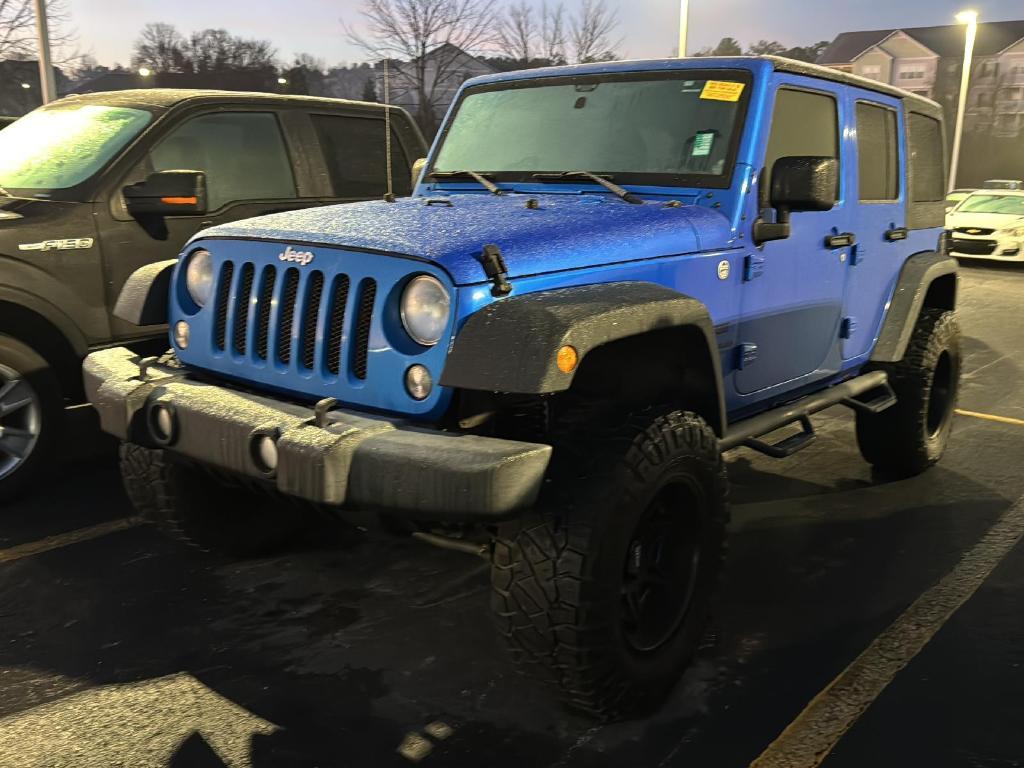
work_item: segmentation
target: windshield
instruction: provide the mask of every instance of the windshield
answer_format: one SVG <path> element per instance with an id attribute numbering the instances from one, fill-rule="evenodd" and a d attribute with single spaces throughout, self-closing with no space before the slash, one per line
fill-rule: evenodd
<path id="1" fill-rule="evenodd" d="M 609 175 L 621 183 L 727 187 L 731 173 L 749 89 L 749 74 L 740 71 L 714 72 L 692 70 L 638 75 L 605 75 L 521 81 L 470 89 L 461 100 L 441 144 L 432 171 L 447 172 L 470 170 L 486 173 L 499 180 L 533 180 L 533 175 L 583 171 Z"/>
<path id="2" fill-rule="evenodd" d="M 67 105 L 38 110 L 18 120 L 0 132 L 0 187 L 16 194 L 46 196 L 54 191 L 74 187 L 94 175 L 148 124 L 153 115 L 144 110 L 96 105 Z"/>
<path id="3" fill-rule="evenodd" d="M 965 200 L 957 209 L 956 213 L 973 213 L 1002 214 L 1018 216 L 1024 216 L 1024 195 L 973 195 Z"/>

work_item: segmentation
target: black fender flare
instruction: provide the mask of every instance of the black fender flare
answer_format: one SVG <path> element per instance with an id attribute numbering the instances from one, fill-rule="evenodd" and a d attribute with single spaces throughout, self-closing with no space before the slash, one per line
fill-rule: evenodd
<path id="1" fill-rule="evenodd" d="M 588 353 L 606 344 L 657 330 L 690 326 L 698 329 L 707 345 L 717 399 L 717 430 L 726 423 L 720 359 L 713 324 L 706 306 L 701 301 L 658 284 L 646 282 L 614 282 L 534 292 L 498 300 L 468 317 L 452 343 L 440 383 L 451 388 L 521 394 L 543 394 L 567 391 Z M 562 372 L 557 365 L 557 351 L 566 344 L 576 349 L 580 363 L 570 372 Z"/>
<path id="2" fill-rule="evenodd" d="M 145 265 L 132 273 L 122 288 L 113 311 L 114 316 L 132 324 L 142 326 L 164 324 L 168 322 L 169 308 L 169 295 L 172 275 L 178 260 L 172 259 Z"/>
<path id="3" fill-rule="evenodd" d="M 955 309 L 958 262 L 951 256 L 934 252 L 922 252 L 914 255 L 907 259 L 901 271 L 871 358 L 871 362 L 897 362 L 903 358 L 915 325 L 932 287 L 939 279 L 952 276 L 953 291 L 943 303 L 947 309 Z"/>

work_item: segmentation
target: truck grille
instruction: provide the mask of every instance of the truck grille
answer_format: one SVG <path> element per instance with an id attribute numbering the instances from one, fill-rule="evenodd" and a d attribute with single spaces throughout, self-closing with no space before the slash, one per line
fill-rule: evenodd
<path id="1" fill-rule="evenodd" d="M 997 242 L 992 240 L 972 240 L 957 238 L 953 237 L 951 249 L 953 253 L 959 253 L 967 255 L 975 255 L 982 256 L 991 255 L 995 250 L 997 246 Z"/>
<path id="2" fill-rule="evenodd" d="M 345 320 L 350 298 L 350 277 L 346 274 L 336 274 L 329 278 L 323 271 L 268 265 L 261 268 L 256 280 L 257 267 L 251 262 L 239 264 L 227 260 L 221 267 L 214 308 L 214 346 L 219 351 L 231 350 L 236 356 L 261 361 L 273 359 L 283 366 L 292 366 L 293 360 L 301 371 L 318 371 L 336 376 L 341 373 L 344 359 L 349 359 L 353 377 L 366 379 L 371 329 L 376 301 L 377 283 L 373 278 L 363 278 L 359 283 L 355 313 L 355 330 L 349 342 L 349 350 L 345 351 Z"/>
<path id="3" fill-rule="evenodd" d="M 956 227 L 953 231 L 959 234 L 964 234 L 974 236 L 988 236 L 993 234 L 995 230 L 994 229 L 967 227 Z"/>

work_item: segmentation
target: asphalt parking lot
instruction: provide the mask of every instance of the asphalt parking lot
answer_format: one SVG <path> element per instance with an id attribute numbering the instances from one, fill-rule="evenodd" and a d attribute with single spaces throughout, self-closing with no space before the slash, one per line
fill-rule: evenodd
<path id="1" fill-rule="evenodd" d="M 715 623 L 694 666 L 661 712 L 646 720 L 600 726 L 566 713 L 512 670 L 489 627 L 486 563 L 403 539 L 384 539 L 326 523 L 293 552 L 270 559 L 239 562 L 185 548 L 132 521 L 113 461 L 113 445 L 91 431 L 89 411 L 78 411 L 65 465 L 39 493 L 2 511 L 0 531 L 0 766 L 431 766 L 747 766 L 878 766 L 1024 766 L 1024 611 L 1024 545 L 1018 544 L 1024 492 L 1024 398 L 1019 385 L 1024 358 L 1024 270 L 968 264 L 962 278 L 965 377 L 959 415 L 949 453 L 940 465 L 917 479 L 886 483 L 875 479 L 856 451 L 850 414 L 839 408 L 821 419 L 818 444 L 781 463 L 739 449 L 731 458 L 734 517 L 729 573 Z"/>

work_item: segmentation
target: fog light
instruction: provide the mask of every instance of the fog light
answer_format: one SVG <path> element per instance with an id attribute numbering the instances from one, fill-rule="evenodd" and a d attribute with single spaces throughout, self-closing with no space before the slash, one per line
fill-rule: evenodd
<path id="1" fill-rule="evenodd" d="M 433 384 L 431 374 L 425 366 L 417 364 L 408 368 L 405 377 L 405 382 L 407 391 L 412 398 L 419 401 L 426 399 L 431 393 Z"/>
<path id="2" fill-rule="evenodd" d="M 190 327 L 186 321 L 178 321 L 174 327 L 174 338 L 175 342 L 180 349 L 187 349 L 190 338 Z"/>
<path id="3" fill-rule="evenodd" d="M 264 473 L 269 475 L 274 473 L 278 467 L 279 457 L 276 434 L 261 434 L 256 436 L 252 449 L 252 454 L 254 462 L 259 470 Z"/>
<path id="4" fill-rule="evenodd" d="M 172 408 L 167 404 L 158 403 L 150 409 L 150 431 L 155 442 L 161 445 L 168 445 L 174 441 L 176 429 L 176 422 Z"/>

